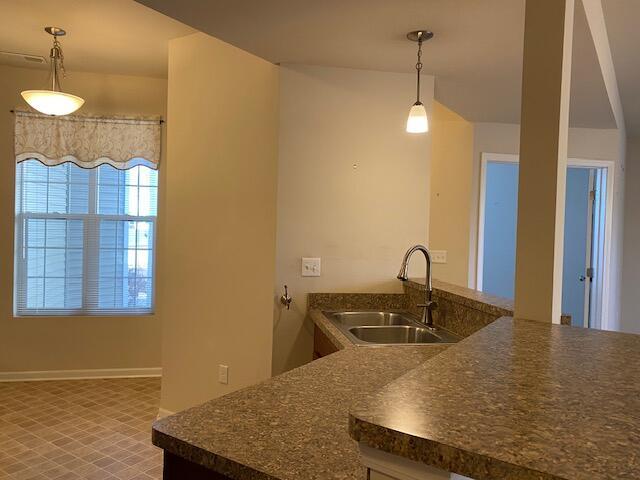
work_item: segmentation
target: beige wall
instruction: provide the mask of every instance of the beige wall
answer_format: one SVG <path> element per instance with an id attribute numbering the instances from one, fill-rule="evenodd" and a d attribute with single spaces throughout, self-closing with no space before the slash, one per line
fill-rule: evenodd
<path id="1" fill-rule="evenodd" d="M 569 135 L 568 156 L 582 159 L 609 160 L 615 162 L 613 203 L 612 238 L 609 308 L 612 329 L 617 328 L 620 309 L 620 276 L 622 268 L 622 241 L 624 205 L 624 149 L 619 132 L 613 129 L 600 129 L 570 128 Z M 474 126 L 474 140 L 473 173 L 470 218 L 471 226 L 470 233 L 469 284 L 472 288 L 475 284 L 479 196 L 481 153 L 519 154 L 520 126 L 515 124 L 475 123 Z"/>
<path id="2" fill-rule="evenodd" d="M 434 102 L 432 121 L 431 192 L 429 236 L 429 247 L 434 250 L 447 250 L 447 263 L 433 265 L 433 276 L 438 279 L 466 287 L 468 283 L 469 249 L 469 217 L 470 213 L 473 165 L 473 124 L 438 102 Z"/>
<path id="3" fill-rule="evenodd" d="M 267 378 L 271 372 L 273 290 L 274 286 L 278 123 L 278 67 L 207 35 L 199 33 L 171 41 L 169 45 L 167 186 L 165 274 L 161 287 L 164 319 L 162 409 L 176 411 Z M 229 385 L 218 384 L 218 364 L 229 365 Z"/>
<path id="4" fill-rule="evenodd" d="M 21 90 L 40 87 L 46 84 L 48 72 L 40 70 L 0 66 L 0 180 L 0 221 L 2 234 L 0 238 L 0 372 L 18 372 L 54 370 L 160 367 L 161 325 L 158 315 L 131 317 L 13 317 L 13 253 L 15 164 L 13 153 L 13 116 L 8 110 L 25 105 L 19 94 Z M 166 109 L 166 80 L 151 78 L 70 72 L 64 82 L 64 89 L 85 98 L 86 103 L 81 112 L 99 114 L 164 114 Z M 159 212 L 163 211 L 164 168 L 160 168 L 160 199 Z"/>
<path id="5" fill-rule="evenodd" d="M 294 299 L 290 310 L 282 309 L 276 302 L 274 316 L 273 372 L 278 373 L 310 360 L 312 352 L 312 327 L 305 320 L 307 292 L 379 292 L 400 291 L 400 283 L 395 280 L 403 254 L 411 244 L 426 242 L 428 237 L 430 135 L 408 135 L 404 129 L 415 86 L 415 75 L 335 68 L 283 65 L 280 74 L 280 145 L 278 185 L 277 278 L 274 300 L 281 294 L 283 285 L 287 284 Z M 301 277 L 301 260 L 303 256 L 322 258 L 322 273 L 320 277 Z M 433 95 L 433 78 L 424 75 L 422 93 L 424 104 L 430 109 Z M 424 272 L 423 260 L 415 259 L 416 271 Z"/>

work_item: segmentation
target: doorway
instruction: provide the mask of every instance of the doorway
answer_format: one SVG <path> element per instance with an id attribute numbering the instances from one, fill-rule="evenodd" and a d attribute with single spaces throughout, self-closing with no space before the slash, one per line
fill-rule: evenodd
<path id="1" fill-rule="evenodd" d="M 569 159 L 567 172 L 564 239 L 562 312 L 571 315 L 573 326 L 601 328 L 606 311 L 602 308 L 605 288 L 605 275 L 608 246 L 607 229 L 608 209 L 610 205 L 608 192 L 612 191 L 610 170 L 612 166 L 609 162 L 574 159 Z M 480 220 L 479 224 L 477 284 L 478 290 L 510 299 L 514 296 L 518 183 L 518 157 L 514 155 L 483 154 L 481 177 Z"/>

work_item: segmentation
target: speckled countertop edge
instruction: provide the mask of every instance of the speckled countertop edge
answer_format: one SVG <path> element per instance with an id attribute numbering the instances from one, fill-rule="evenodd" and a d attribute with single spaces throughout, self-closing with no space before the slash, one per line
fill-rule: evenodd
<path id="1" fill-rule="evenodd" d="M 492 480 L 501 479 L 534 480 L 569 480 L 532 469 L 523 470 L 522 467 L 487 456 L 470 451 L 457 448 L 427 439 L 417 439 L 412 435 L 363 422 L 350 412 L 349 417 L 349 430 L 353 440 L 362 441 L 369 447 L 447 471 L 461 475 L 476 475 L 475 478 Z"/>
<path id="2" fill-rule="evenodd" d="M 348 435 L 348 407 L 355 396 L 372 394 L 385 385 L 445 350 L 449 346 L 441 345 L 417 347 L 389 347 L 347 348 L 256 385 L 239 390 L 155 422 L 153 428 L 152 443 L 166 451 L 235 480 L 298 480 L 302 479 L 359 480 L 365 478 L 365 470 L 360 461 L 357 445 Z"/>
<path id="3" fill-rule="evenodd" d="M 286 373 L 155 422 L 152 432 L 152 440 L 155 445 L 175 455 L 237 480 L 268 480 L 300 478 L 291 475 L 293 467 L 287 466 L 283 454 L 280 459 L 268 460 L 265 465 L 260 459 L 248 457 L 243 447 L 227 448 L 216 443 L 215 438 L 229 434 L 223 425 L 228 421 L 218 418 L 220 412 L 228 411 L 238 416 L 238 424 L 232 428 L 235 436 L 245 438 L 246 434 L 240 431 L 244 422 L 252 421 L 245 408 L 254 401 L 259 411 L 271 403 L 259 398 L 287 383 L 297 391 L 317 388 L 324 375 L 335 389 L 340 388 L 335 382 L 343 375 L 337 372 L 345 369 L 353 376 L 357 393 L 361 394 L 371 387 L 362 388 L 380 375 L 385 379 L 376 389 L 420 364 L 419 357 L 423 362 L 446 349 L 449 345 L 403 346 L 372 346 L 361 348 L 352 343 L 322 312 L 342 309 L 371 310 L 400 310 L 406 306 L 406 296 L 401 294 L 310 294 L 315 296 L 310 304 L 323 309 L 310 309 L 308 315 L 339 351 Z M 338 469 L 335 458 L 325 465 L 332 471 L 322 472 L 323 465 L 317 465 L 318 473 L 312 478 L 341 479 L 364 479 L 364 469 L 360 462 L 356 444 L 348 435 L 348 407 L 351 397 L 337 400 L 344 410 L 344 424 L 336 417 L 332 423 L 337 431 L 324 440 L 321 433 L 325 427 L 300 424 L 300 430 L 312 433 L 317 440 L 317 448 L 324 449 L 337 441 L 340 449 L 346 449 L 339 457 L 342 464 Z M 314 408 L 324 392 L 300 404 L 305 411 L 303 424 L 318 415 Z M 292 431 L 285 437 L 287 442 L 294 442 L 284 451 L 306 448 L 293 440 L 301 433 Z M 264 433 L 263 427 L 252 428 L 251 442 Z M 281 399 L 297 394 L 288 388 L 277 397 Z M 304 457 L 312 465 L 314 453 L 309 451 Z M 268 441 L 269 452 L 277 451 L 276 445 Z M 389 377 L 389 371 L 397 371 L 394 377 Z M 288 410 L 287 417 L 297 414 Z M 403 371 L 409 361 L 412 367 Z M 382 358 L 388 359 L 376 367 Z M 332 450 L 329 455 L 339 455 Z"/>
<path id="4" fill-rule="evenodd" d="M 310 310 L 309 316 L 315 325 L 324 333 L 334 346 L 340 350 L 347 348 L 356 348 L 355 344 L 350 340 L 335 326 L 327 318 L 320 310 Z"/>
<path id="5" fill-rule="evenodd" d="M 356 400 L 350 410 L 350 431 L 352 438 L 376 449 L 480 480 L 503 478 L 542 480 L 640 478 L 640 439 L 638 371 L 640 364 L 640 336 L 557 325 L 549 323 L 503 317 L 381 389 L 375 395 Z"/>
<path id="6" fill-rule="evenodd" d="M 280 480 L 275 477 L 242 463 L 242 461 L 236 460 L 230 455 L 221 456 L 211 451 L 207 450 L 159 430 L 154 427 L 152 430 L 152 443 L 165 451 L 180 457 L 198 465 L 203 466 L 215 472 L 226 476 L 234 480 Z"/>
<path id="7" fill-rule="evenodd" d="M 499 297 L 468 288 L 448 283 L 437 279 L 433 279 L 432 284 L 436 295 L 449 299 L 466 306 L 496 316 L 509 316 L 513 315 L 514 304 L 511 300 Z M 405 286 L 411 288 L 423 291 L 426 289 L 426 283 L 424 279 L 420 279 L 412 278 L 405 282 Z"/>
<path id="8" fill-rule="evenodd" d="M 509 317 L 514 315 L 514 302 L 509 299 L 489 294 L 469 288 L 453 284 L 437 279 L 433 279 L 432 284 L 434 291 L 434 295 L 451 300 L 464 306 L 473 309 L 498 317 Z M 404 282 L 404 288 L 410 288 L 422 291 L 426 290 L 426 282 L 424 278 L 413 278 Z M 562 314 L 560 323 L 563 325 L 571 325 L 571 317 L 566 314 Z"/>
<path id="9" fill-rule="evenodd" d="M 407 296 L 403 293 L 315 293 L 313 292 L 308 294 L 308 309 L 327 310 L 388 310 L 405 310 L 407 307 Z"/>
<path id="10" fill-rule="evenodd" d="M 353 439 L 375 449 L 415 461 L 447 471 L 480 479 L 512 478 L 520 480 L 569 480 L 532 469 L 524 469 L 520 466 L 472 451 L 449 445 L 428 438 L 418 437 L 409 432 L 405 432 L 383 426 L 362 417 L 363 410 L 362 405 L 370 402 L 362 399 L 356 401 L 349 412 L 349 433 Z M 497 323 L 514 321 L 512 317 L 503 317 Z M 452 347 L 452 353 L 463 346 L 462 341 Z M 386 386 L 391 387 L 404 376 Z"/>
<path id="11" fill-rule="evenodd" d="M 331 355 L 281 376 L 270 379 L 255 386 L 229 394 L 242 396 L 242 392 L 251 391 L 259 396 L 261 391 L 270 389 L 270 384 L 285 381 L 287 375 L 299 375 L 311 366 L 311 371 L 319 367 L 327 368 L 330 364 L 337 367 L 345 362 L 342 351 L 359 351 L 356 358 L 370 358 L 366 352 L 372 352 L 372 356 L 388 355 L 392 358 L 399 358 L 400 353 L 410 355 L 413 350 L 428 349 L 435 353 L 438 348 L 443 349 L 448 347 L 436 347 L 432 346 L 414 347 L 401 346 L 359 347 L 350 341 L 322 312 L 340 310 L 403 310 L 407 308 L 407 294 L 355 294 L 310 294 L 308 315 L 313 322 L 329 339 L 340 352 Z M 154 444 L 174 454 L 234 479 L 245 480 L 270 480 L 290 477 L 273 474 L 278 470 L 266 468 L 267 473 L 261 469 L 259 461 L 248 462 L 242 450 L 216 452 L 214 448 L 203 448 L 211 435 L 216 435 L 214 430 L 206 434 L 202 430 L 203 426 L 194 427 L 193 418 L 199 415 L 207 415 L 203 419 L 210 418 L 205 411 L 215 415 L 215 410 L 202 410 L 203 413 L 196 413 L 205 406 L 200 406 L 187 410 L 183 425 L 178 422 L 167 424 L 165 420 L 154 423 L 152 438 Z M 344 432 L 353 420 L 345 410 Z M 206 404 L 219 405 L 222 397 Z M 357 467 L 362 468 L 355 456 L 352 462 L 358 462 Z M 321 476 L 320 478 L 337 478 L 333 476 Z M 227 405 L 222 407 L 228 410 L 231 406 Z M 197 438 L 204 433 L 205 437 Z M 343 478 L 354 478 L 348 475 Z"/>

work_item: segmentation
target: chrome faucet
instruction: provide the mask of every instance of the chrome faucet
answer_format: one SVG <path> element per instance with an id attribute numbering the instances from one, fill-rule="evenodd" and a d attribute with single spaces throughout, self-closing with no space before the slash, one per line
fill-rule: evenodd
<path id="1" fill-rule="evenodd" d="M 420 251 L 424 254 L 426 262 L 426 291 L 424 304 L 418 304 L 417 307 L 423 308 L 423 312 L 421 321 L 429 328 L 433 328 L 433 318 L 432 311 L 437 308 L 437 303 L 432 300 L 433 289 L 432 288 L 431 261 L 431 257 L 427 248 L 422 245 L 415 245 L 408 250 L 405 254 L 401 266 L 400 271 L 397 276 L 398 280 L 407 281 L 408 279 L 408 266 L 410 258 L 416 251 Z"/>

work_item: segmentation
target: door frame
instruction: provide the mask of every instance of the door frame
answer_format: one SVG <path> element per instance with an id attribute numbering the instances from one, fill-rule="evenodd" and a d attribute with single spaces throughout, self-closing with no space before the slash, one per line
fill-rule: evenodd
<path id="1" fill-rule="evenodd" d="M 612 229 L 614 175 L 615 162 L 608 160 L 600 160 L 568 157 L 567 167 L 598 168 L 607 169 L 606 188 L 606 204 L 604 249 L 604 262 L 602 276 L 602 289 L 596 297 L 596 303 L 600 303 L 602 314 L 600 329 L 609 329 L 610 305 L 605 300 L 609 298 L 610 282 L 611 245 Z M 478 224 L 476 251 L 476 289 L 482 291 L 483 278 L 484 232 L 486 192 L 486 180 L 487 166 L 488 162 L 499 163 L 519 164 L 519 154 L 509 154 L 482 152 L 481 155 Z"/>
<path id="2" fill-rule="evenodd" d="M 589 239 L 586 246 L 586 256 L 585 263 L 589 269 L 594 267 L 592 260 L 593 258 L 594 235 L 594 207 L 595 199 L 590 193 L 596 191 L 596 179 L 597 175 L 594 173 L 593 169 L 589 169 L 589 198 L 587 210 L 587 234 Z M 589 277 L 585 271 L 584 278 L 584 289 L 583 312 L 588 312 L 588 314 L 583 316 L 583 327 L 588 328 L 595 313 L 593 308 L 591 307 L 594 288 L 593 284 L 594 280 L 593 276 Z M 605 227 L 606 225 L 606 217 L 605 219 Z"/>

